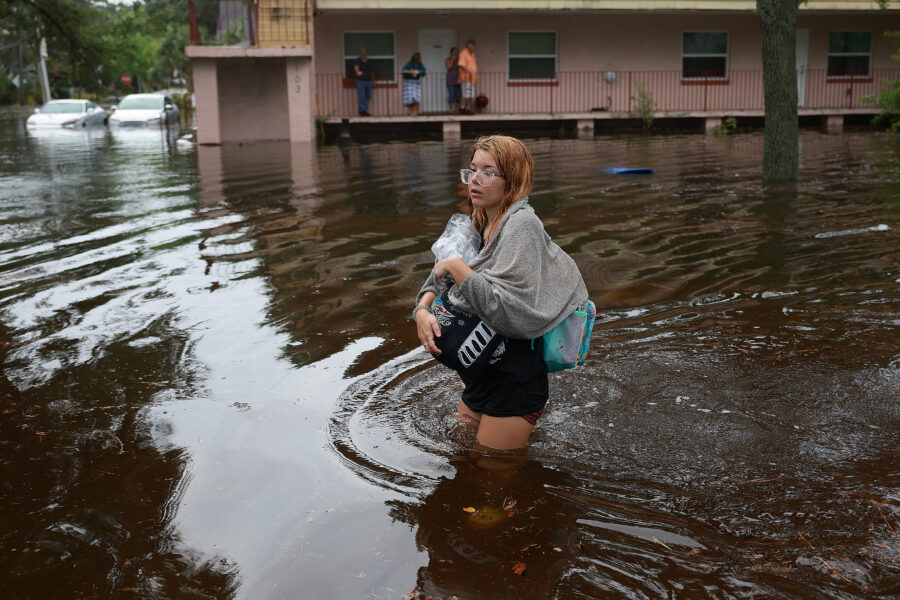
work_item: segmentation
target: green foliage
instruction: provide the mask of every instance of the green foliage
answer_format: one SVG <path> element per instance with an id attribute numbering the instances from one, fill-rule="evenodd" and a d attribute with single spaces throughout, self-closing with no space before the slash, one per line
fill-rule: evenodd
<path id="1" fill-rule="evenodd" d="M 57 97 L 70 94 L 98 96 L 136 92 L 135 85 L 123 86 L 120 77 L 127 73 L 135 84 L 139 77 L 145 90 L 169 87 L 171 78 L 176 75 L 190 79 L 190 65 L 183 48 L 190 44 L 187 0 L 135 0 L 131 5 L 105 0 L 0 0 L 0 45 L 24 38 L 28 46 L 26 60 L 30 66 L 36 61 L 41 37 L 47 39 L 48 55 L 47 64 L 52 91 Z M 201 23 L 216 23 L 218 0 L 194 0 Z M 18 95 L 13 85 L 13 92 L 0 90 L 0 102 L 11 100 L 10 95 Z M 207 33 L 201 24 L 201 36 Z"/>
<path id="2" fill-rule="evenodd" d="M 51 88 L 59 98 L 67 95 L 69 87 L 82 85 L 82 79 L 89 76 L 93 66 L 101 63 L 105 54 L 105 49 L 99 39 L 104 19 L 103 7 L 94 0 L 19 0 L 15 2 L 0 2 L 0 42 L 11 43 L 20 38 L 26 41 L 28 47 L 27 58 L 32 65 L 38 61 L 40 40 L 45 39 L 51 59 L 46 62 Z M 38 85 L 35 77 L 33 84 Z"/>
<path id="3" fill-rule="evenodd" d="M 181 93 L 172 94 L 171 98 L 182 113 L 191 108 L 191 92 L 185 92 Z"/>
<path id="4" fill-rule="evenodd" d="M 874 102 L 876 106 L 881 112 L 873 118 L 872 123 L 883 126 L 895 133 L 900 132 L 900 82 L 892 82 L 884 81 L 887 87 L 881 91 L 876 96 L 865 99 Z"/>
<path id="5" fill-rule="evenodd" d="M 21 74 L 23 81 L 23 95 L 39 94 L 39 85 L 36 66 L 37 60 L 32 48 L 27 43 L 23 43 L 20 48 L 17 44 L 19 37 L 12 32 L 0 30 L 0 46 L 7 46 L 0 51 L 0 77 L 5 83 L 0 85 L 0 104 L 18 104 L 20 97 L 19 89 L 14 82 Z M 20 49 L 22 56 L 21 72 L 20 74 L 19 55 Z"/>
<path id="6" fill-rule="evenodd" d="M 652 96 L 640 82 L 637 86 L 638 93 L 636 111 L 643 123 L 645 130 L 649 130 L 652 126 L 654 121 L 653 113 L 657 110 L 658 106 Z"/>
<path id="7" fill-rule="evenodd" d="M 150 25 L 145 5 L 136 4 L 132 6 L 122 5 L 111 6 L 107 14 L 107 23 L 101 38 L 104 45 L 108 50 L 108 55 L 100 67 L 101 82 L 109 86 L 116 85 L 122 74 L 129 74 L 133 80 L 137 77 L 143 77 L 146 82 L 153 65 L 153 60 L 158 43 Z"/>
<path id="8" fill-rule="evenodd" d="M 6 73 L 0 70 L 0 98 L 6 97 L 12 89 L 13 92 L 16 89 L 12 82 Z"/>
<path id="9" fill-rule="evenodd" d="M 151 74 L 152 79 L 162 82 L 176 72 L 181 73 L 190 73 L 190 63 L 184 52 L 184 47 L 190 45 L 190 29 L 187 22 L 181 23 L 168 23 L 165 32 L 159 41 Z"/>
<path id="10" fill-rule="evenodd" d="M 243 41 L 245 37 L 244 34 L 244 21 L 234 21 L 230 27 L 221 33 L 221 40 L 224 45 L 230 45 L 237 44 Z"/>
<path id="11" fill-rule="evenodd" d="M 727 117 L 722 120 L 722 123 L 714 128 L 713 130 L 716 135 L 720 135 L 724 136 L 729 134 L 732 130 L 736 129 L 737 125 L 737 120 L 733 117 Z"/>
<path id="12" fill-rule="evenodd" d="M 190 123 L 191 115 L 193 110 L 191 98 L 193 94 L 190 92 L 180 93 L 172 94 L 171 98 L 179 109 L 182 126 Z"/>
<path id="13" fill-rule="evenodd" d="M 886 80 L 882 83 L 886 86 L 880 91 L 876 95 L 864 98 L 864 101 L 873 102 L 880 111 L 880 113 L 874 117 L 872 123 L 878 125 L 884 126 L 892 132 L 900 132 L 900 81 L 890 81 Z M 900 31 L 886 31 L 885 36 L 900 39 Z M 900 62 L 900 52 L 892 55 L 893 60 Z"/>
<path id="14" fill-rule="evenodd" d="M 325 125 L 328 119 L 334 115 L 333 110 L 324 116 L 318 115 L 315 118 L 315 122 L 317 134 L 317 138 L 320 143 L 324 143 L 325 137 Z"/>

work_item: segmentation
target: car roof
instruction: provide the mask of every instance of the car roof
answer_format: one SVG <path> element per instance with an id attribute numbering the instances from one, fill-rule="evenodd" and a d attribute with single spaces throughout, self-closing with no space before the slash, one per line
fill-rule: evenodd
<path id="1" fill-rule="evenodd" d="M 88 101 L 84 99 L 53 99 L 46 102 L 45 104 L 54 103 L 82 103 Z"/>
<path id="2" fill-rule="evenodd" d="M 136 97 L 161 97 L 165 95 L 161 93 L 135 93 L 133 94 L 129 94 L 123 98 Z"/>

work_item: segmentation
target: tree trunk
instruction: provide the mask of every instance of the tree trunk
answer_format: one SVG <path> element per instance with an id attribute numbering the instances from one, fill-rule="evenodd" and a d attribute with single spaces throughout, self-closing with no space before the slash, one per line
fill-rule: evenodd
<path id="1" fill-rule="evenodd" d="M 799 137 L 797 81 L 795 59 L 797 0 L 757 0 L 757 12 L 760 18 L 762 38 L 762 55 L 765 115 L 763 159 L 763 180 L 769 182 L 795 180 L 798 174 L 799 154 Z"/>

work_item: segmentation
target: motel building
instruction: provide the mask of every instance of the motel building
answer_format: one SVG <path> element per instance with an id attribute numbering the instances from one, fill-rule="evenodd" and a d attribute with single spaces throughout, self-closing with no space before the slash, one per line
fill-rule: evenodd
<path id="1" fill-rule="evenodd" d="M 695 119 L 711 130 L 725 118 L 761 117 L 764 113 L 760 23 L 752 0 L 351 0 L 221 0 L 217 14 L 197 16 L 191 1 L 192 45 L 186 49 L 193 64 L 199 144 L 262 140 L 311 141 L 321 123 L 391 127 L 412 122 L 451 138 L 476 125 L 549 121 L 569 122 L 588 135 L 605 119 L 634 119 L 647 112 L 656 118 Z M 819 119 L 830 129 L 839 131 L 846 116 L 874 115 L 877 111 L 869 97 L 900 76 L 900 63 L 890 58 L 900 50 L 900 40 L 885 33 L 900 30 L 900 1 L 889 2 L 884 10 L 870 0 L 809 0 L 799 6 L 796 35 L 796 65 L 800 117 Z M 452 46 L 462 48 L 469 39 L 475 39 L 479 78 L 475 93 L 488 101 L 481 111 L 471 116 L 448 113 L 445 60 Z M 402 66 L 418 51 L 427 70 L 419 116 L 407 116 L 402 101 Z M 365 46 L 376 75 L 368 116 L 359 116 L 351 65 Z"/>

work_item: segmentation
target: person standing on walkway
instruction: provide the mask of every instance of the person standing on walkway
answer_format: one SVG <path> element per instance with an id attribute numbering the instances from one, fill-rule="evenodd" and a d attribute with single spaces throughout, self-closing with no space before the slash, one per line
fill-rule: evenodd
<path id="1" fill-rule="evenodd" d="M 459 68 L 459 79 L 461 87 L 462 104 L 460 113 L 472 115 L 474 111 L 475 85 L 478 83 L 478 69 L 475 54 L 475 40 L 469 39 L 465 47 L 460 53 L 458 62 Z"/>
<path id="2" fill-rule="evenodd" d="M 417 116 L 419 107 L 422 100 L 422 79 L 426 73 L 426 69 L 421 60 L 421 53 L 415 52 L 412 56 L 409 62 L 405 64 L 402 70 L 403 82 L 403 104 L 407 109 L 407 113 L 411 116 Z"/>
<path id="3" fill-rule="evenodd" d="M 361 47 L 359 50 L 359 58 L 353 62 L 353 71 L 358 97 L 358 111 L 360 116 L 370 116 L 368 110 L 368 106 L 371 99 L 374 76 L 374 71 L 371 64 L 367 59 L 367 48 Z"/>
<path id="4" fill-rule="evenodd" d="M 450 53 L 449 57 L 445 59 L 445 66 L 447 70 L 446 82 L 448 90 L 448 95 L 449 113 L 454 114 L 459 112 L 461 96 L 459 77 L 459 67 L 458 63 L 459 57 L 459 49 L 455 46 L 450 49 Z"/>

